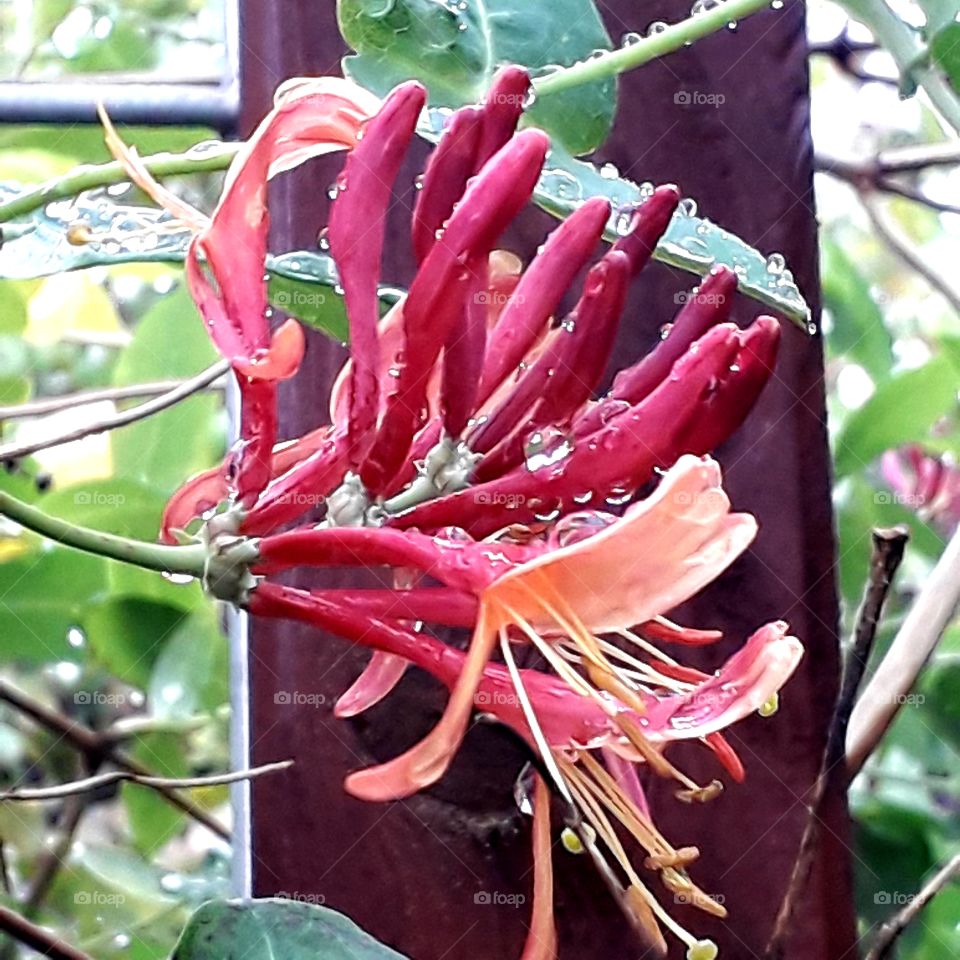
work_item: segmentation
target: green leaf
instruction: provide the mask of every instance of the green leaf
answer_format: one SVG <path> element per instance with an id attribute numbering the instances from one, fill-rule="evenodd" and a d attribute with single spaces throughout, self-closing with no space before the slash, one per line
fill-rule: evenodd
<path id="1" fill-rule="evenodd" d="M 349 325 L 336 267 L 331 257 L 306 251 L 300 251 L 270 258 L 271 279 L 269 285 L 270 302 L 277 308 L 338 341 L 345 342 L 349 339 Z M 401 296 L 403 292 L 383 285 L 380 289 L 381 313 L 385 313 Z"/>
<path id="2" fill-rule="evenodd" d="M 18 405 L 27 401 L 30 397 L 32 386 L 31 381 L 24 377 L 0 377 L 0 405 Z"/>
<path id="3" fill-rule="evenodd" d="M 147 689 L 149 707 L 154 716 L 164 719 L 186 718 L 202 711 L 210 712 L 229 701 L 227 642 L 219 628 L 214 604 L 207 603 L 179 624 L 167 641 L 154 664 Z"/>
<path id="4" fill-rule="evenodd" d="M 190 920 L 172 956 L 172 960 L 215 960 L 241 953 L 246 960 L 403 960 L 401 955 L 376 941 L 345 916 L 320 906 L 286 900 L 260 900 L 249 902 L 211 902 L 200 908 Z"/>
<path id="5" fill-rule="evenodd" d="M 737 237 L 708 220 L 696 215 L 696 204 L 687 199 L 676 213 L 653 255 L 656 260 L 701 276 L 706 276 L 715 264 L 725 264 L 737 272 L 740 292 L 782 313 L 809 331 L 810 311 L 782 257 L 775 253 L 766 257 Z M 536 204 L 560 219 L 570 216 L 586 199 L 601 195 L 610 200 L 614 212 L 604 235 L 614 242 L 629 225 L 633 211 L 654 189 L 651 183 L 637 184 L 621 176 L 609 166 L 599 169 L 591 163 L 575 159 L 556 144 L 548 155 L 547 162 L 534 194 Z M 427 141 L 436 142 L 442 133 L 444 118 L 440 111 L 432 110 L 426 113 L 418 131 Z"/>
<path id="6" fill-rule="evenodd" d="M 186 619 L 183 610 L 136 597 L 112 596 L 90 606 L 84 618 L 84 624 L 90 649 L 99 664 L 120 680 L 144 690 L 150 681 L 152 670 L 164 647 Z"/>
<path id="7" fill-rule="evenodd" d="M 112 433 L 111 438 L 116 476 L 136 481 L 168 496 L 191 475 L 211 466 L 223 452 L 222 430 L 217 422 L 219 399 L 208 394 L 194 396 L 170 409 Z M 190 377 L 214 362 L 216 355 L 194 306 L 183 287 L 164 298 L 145 315 L 137 328 L 133 342 L 126 350 L 115 371 L 114 384 L 120 386 L 171 378 Z"/>
<path id="8" fill-rule="evenodd" d="M 946 73 L 955 91 L 960 93 L 960 23 L 953 22 L 939 30 L 933 38 L 930 44 L 930 51 L 933 59 Z"/>
<path id="9" fill-rule="evenodd" d="M 590 56 L 594 51 L 611 49 L 610 38 L 592 0 L 472 0 L 444 3 L 431 0 L 338 0 L 337 9 L 342 35 L 358 54 L 344 60 L 344 71 L 380 96 L 404 80 L 417 79 L 427 87 L 432 106 L 452 108 L 481 101 L 498 67 L 505 64 L 519 64 L 537 73 L 559 66 L 569 66 Z M 609 79 L 584 85 L 534 104 L 529 113 L 533 123 L 544 128 L 576 156 L 599 147 L 609 133 L 616 110 L 616 84 Z"/>
<path id="10" fill-rule="evenodd" d="M 57 547 L 32 551 L 15 559 L 0 564 L 0 659 L 10 661 L 44 662 L 82 659 L 83 651 L 67 641 L 70 629 L 81 627 L 88 600 L 104 589 L 106 576 L 105 563 L 102 559 Z"/>
<path id="11" fill-rule="evenodd" d="M 867 402 L 848 417 L 835 443 L 835 466 L 838 476 L 843 476 L 866 466 L 886 450 L 922 437 L 939 418 L 955 409 L 960 378 L 950 360 L 943 356 L 938 356 L 918 368 L 900 373 L 880 385 Z"/>
<path id="12" fill-rule="evenodd" d="M 821 245 L 821 269 L 824 305 L 831 313 L 832 325 L 826 341 L 832 356 L 843 355 L 862 366 L 878 381 L 886 379 L 893 365 L 892 339 L 885 325 L 881 310 L 871 295 L 869 285 L 855 264 L 829 236 L 823 233 Z"/>

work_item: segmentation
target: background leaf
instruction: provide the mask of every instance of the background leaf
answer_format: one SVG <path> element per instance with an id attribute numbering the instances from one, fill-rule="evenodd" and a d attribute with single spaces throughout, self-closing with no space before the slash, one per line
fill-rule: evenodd
<path id="1" fill-rule="evenodd" d="M 376 941 L 345 916 L 324 907 L 285 900 L 262 900 L 249 902 L 211 902 L 200 908 L 192 918 L 175 949 L 172 960 L 220 960 L 235 953 L 242 953 L 246 960 L 402 960 L 400 954 Z"/>
<path id="2" fill-rule="evenodd" d="M 434 0 L 338 0 L 337 8 L 342 34 L 358 55 L 346 58 L 343 69 L 354 79 L 381 95 L 403 80 L 418 79 L 429 89 L 431 105 L 452 108 L 481 101 L 499 65 L 520 64 L 535 73 L 552 66 L 569 66 L 590 56 L 594 51 L 611 49 L 610 39 L 592 0 L 462 0 L 445 4 Z M 610 79 L 577 87 L 532 105 L 530 121 L 546 130 L 576 156 L 600 146 L 610 131 L 616 108 L 616 81 Z"/>

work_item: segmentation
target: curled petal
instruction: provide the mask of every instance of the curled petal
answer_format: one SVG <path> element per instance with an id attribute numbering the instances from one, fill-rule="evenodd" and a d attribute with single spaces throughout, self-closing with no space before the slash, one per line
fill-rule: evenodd
<path id="1" fill-rule="evenodd" d="M 238 375 L 253 380 L 275 381 L 286 380 L 297 373 L 305 351 L 305 339 L 303 329 L 297 320 L 289 318 L 274 333 L 269 347 L 263 351 L 258 351 L 249 361 L 239 360 L 234 361 L 234 369 Z"/>
<path id="2" fill-rule="evenodd" d="M 542 618 L 541 596 L 559 597 L 594 634 L 627 628 L 677 606 L 719 576 L 753 541 L 758 527 L 752 515 L 731 513 L 729 501 L 720 486 L 720 469 L 714 460 L 684 455 L 665 476 L 652 496 L 631 506 L 621 518 L 585 540 L 545 553 L 504 574 L 486 590 L 485 599 L 495 598 L 532 622 Z"/>
<path id="3" fill-rule="evenodd" d="M 340 719 L 357 716 L 378 703 L 393 690 L 403 677 L 410 662 L 396 655 L 380 651 L 374 651 L 370 660 L 359 677 L 337 701 L 334 710 L 334 715 Z"/>

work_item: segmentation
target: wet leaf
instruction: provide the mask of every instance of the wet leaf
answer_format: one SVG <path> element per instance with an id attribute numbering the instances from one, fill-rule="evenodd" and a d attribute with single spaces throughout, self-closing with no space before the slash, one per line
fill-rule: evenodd
<path id="1" fill-rule="evenodd" d="M 275 899 L 275 900 L 212 902 L 200 908 L 191 919 L 172 956 L 172 960 L 219 960 L 240 952 L 246 960 L 274 960 L 281 957 L 285 960 L 404 960 L 400 954 L 373 939 L 348 918 L 332 910 L 311 904 Z"/>
<path id="2" fill-rule="evenodd" d="M 453 108 L 481 101 L 499 65 L 519 64 L 538 74 L 588 58 L 594 51 L 611 49 L 610 39 L 592 0 L 466 0 L 395 0 L 386 4 L 379 0 L 338 0 L 337 9 L 342 34 L 357 53 L 344 61 L 345 72 L 381 96 L 404 80 L 417 79 L 428 88 L 432 106 Z M 616 111 L 616 84 L 611 78 L 579 87 L 533 104 L 529 119 L 549 132 L 577 156 L 600 146 L 609 132 Z"/>

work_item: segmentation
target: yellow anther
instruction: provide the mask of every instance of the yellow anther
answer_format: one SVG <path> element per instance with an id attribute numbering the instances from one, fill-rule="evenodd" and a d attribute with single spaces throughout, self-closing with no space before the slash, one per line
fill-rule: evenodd
<path id="1" fill-rule="evenodd" d="M 761 717 L 767 718 L 776 713 L 779 708 L 779 694 L 775 691 L 769 699 L 762 704 L 758 711 Z"/>
<path id="2" fill-rule="evenodd" d="M 568 827 L 563 829 L 561 836 L 561 840 L 564 847 L 569 853 L 578 855 L 584 853 L 584 846 L 579 836 L 571 829 Z"/>
<path id="3" fill-rule="evenodd" d="M 712 940 L 707 939 L 697 941 L 688 947 L 686 955 L 687 960 L 715 960 L 719 953 L 718 947 Z"/>

